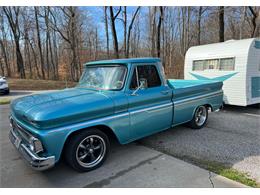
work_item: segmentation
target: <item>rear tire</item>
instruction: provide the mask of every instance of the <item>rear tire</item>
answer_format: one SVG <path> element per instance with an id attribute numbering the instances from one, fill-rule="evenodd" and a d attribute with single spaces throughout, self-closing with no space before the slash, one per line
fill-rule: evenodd
<path id="1" fill-rule="evenodd" d="M 102 165 L 106 159 L 108 155 L 110 147 L 109 139 L 108 139 L 107 135 L 98 129 L 87 129 L 87 130 L 79 132 L 78 134 L 72 136 L 66 144 L 65 149 L 65 158 L 68 164 L 74 169 L 80 172 L 92 171 L 92 170 L 96 169 Z"/>
<path id="2" fill-rule="evenodd" d="M 188 123 L 189 127 L 191 127 L 193 129 L 200 129 L 204 127 L 206 125 L 208 117 L 208 108 L 206 106 L 202 105 L 202 106 L 197 107 L 194 113 L 193 119 Z"/>

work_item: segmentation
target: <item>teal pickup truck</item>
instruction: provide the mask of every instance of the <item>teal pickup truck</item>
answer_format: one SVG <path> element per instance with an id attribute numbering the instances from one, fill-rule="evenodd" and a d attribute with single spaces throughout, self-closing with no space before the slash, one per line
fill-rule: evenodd
<path id="1" fill-rule="evenodd" d="M 191 128 L 200 129 L 207 123 L 208 111 L 217 111 L 222 105 L 223 97 L 222 82 L 205 80 L 166 80 L 160 59 L 154 58 L 138 58 L 136 59 L 124 59 L 97 61 L 85 64 L 84 71 L 78 84 L 75 88 L 71 88 L 58 91 L 39 94 L 23 97 L 12 101 L 10 119 L 11 130 L 9 136 L 11 141 L 27 162 L 36 170 L 45 170 L 53 167 L 63 154 L 69 165 L 79 171 L 89 171 L 97 168 L 103 164 L 109 152 L 111 136 L 115 136 L 119 143 L 125 144 L 155 133 L 168 129 L 180 124 L 187 123 Z"/>

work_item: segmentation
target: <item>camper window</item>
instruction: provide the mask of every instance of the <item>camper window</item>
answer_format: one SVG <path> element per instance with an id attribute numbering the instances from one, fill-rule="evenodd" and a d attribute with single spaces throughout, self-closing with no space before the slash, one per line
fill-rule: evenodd
<path id="1" fill-rule="evenodd" d="M 234 58 L 223 58 L 225 59 L 220 59 L 220 70 L 234 70 L 235 60 Z"/>
<path id="2" fill-rule="evenodd" d="M 206 60 L 204 64 L 205 64 L 204 69 L 209 69 L 207 70 L 215 69 L 219 69 L 219 59 L 209 59 L 211 60 Z"/>
<path id="3" fill-rule="evenodd" d="M 201 60 L 197 60 L 193 61 L 193 65 L 192 70 L 195 71 L 212 70 L 218 70 L 229 71 L 234 70 L 235 62 L 235 58 L 223 58 L 219 59 L 213 59 Z"/>
<path id="4" fill-rule="evenodd" d="M 193 61 L 193 70 L 196 71 L 200 71 L 204 70 L 204 60 L 199 60 L 197 61 Z"/>

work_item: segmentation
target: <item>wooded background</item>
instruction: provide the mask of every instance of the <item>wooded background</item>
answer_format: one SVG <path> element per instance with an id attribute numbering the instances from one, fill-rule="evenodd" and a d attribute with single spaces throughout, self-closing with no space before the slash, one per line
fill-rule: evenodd
<path id="1" fill-rule="evenodd" d="M 190 46 L 219 42 L 231 39 L 241 39 L 260 36 L 260 7 L 249 6 L 245 7 L 173 7 L 113 7 L 108 7 L 4 7 L 0 7 L 0 74 L 9 77 L 38 79 L 78 81 L 83 70 L 83 64 L 89 61 L 104 59 L 136 57 L 158 57 L 162 59 L 167 75 L 177 78 L 183 78 L 183 69 L 185 54 Z"/>

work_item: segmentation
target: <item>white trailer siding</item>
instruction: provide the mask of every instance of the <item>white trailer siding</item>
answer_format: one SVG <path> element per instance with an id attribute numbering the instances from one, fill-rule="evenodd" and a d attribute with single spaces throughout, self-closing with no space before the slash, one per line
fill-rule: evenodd
<path id="1" fill-rule="evenodd" d="M 255 45 L 255 42 L 251 42 L 253 43 L 251 44 L 248 56 L 247 69 L 247 77 L 246 81 L 247 85 L 247 95 L 248 93 L 247 99 L 247 103 L 248 105 L 258 103 L 260 102 L 260 99 L 259 92 L 253 91 L 254 90 L 260 90 L 259 88 L 260 82 L 259 76 L 260 78 L 260 47 Z M 258 82 L 258 89 L 253 89 L 253 82 L 255 79 L 255 82 Z"/>
<path id="2" fill-rule="evenodd" d="M 255 43 L 256 39 L 246 39 L 242 40 L 232 40 L 221 43 L 212 44 L 192 47 L 187 51 L 185 59 L 184 78 L 187 79 L 211 79 L 222 80 L 224 84 L 223 86 L 224 94 L 224 102 L 228 104 L 245 106 L 249 104 L 260 103 L 260 97 L 252 98 L 252 89 L 251 87 L 252 77 L 260 77 L 259 64 L 260 49 L 255 48 Z M 234 59 L 234 70 L 220 70 L 221 62 L 230 59 Z M 193 70 L 193 66 L 195 66 L 197 60 L 202 60 L 200 61 L 204 66 L 204 70 Z M 218 65 L 211 65 L 205 68 L 205 64 L 209 64 L 214 62 L 218 62 Z M 255 78 L 254 82 L 257 82 Z"/>

